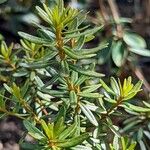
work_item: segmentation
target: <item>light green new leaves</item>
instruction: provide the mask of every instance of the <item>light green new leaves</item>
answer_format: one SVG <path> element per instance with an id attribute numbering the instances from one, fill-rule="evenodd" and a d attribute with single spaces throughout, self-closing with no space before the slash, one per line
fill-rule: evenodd
<path id="1" fill-rule="evenodd" d="M 113 150 L 120 150 L 118 149 L 125 150 L 135 150 L 136 143 L 137 142 L 133 141 L 130 143 L 127 137 L 123 137 L 119 138 L 120 137 L 115 136 L 113 140 L 113 144 L 110 144 L 110 149 Z"/>
<path id="2" fill-rule="evenodd" d="M 77 127 L 77 123 L 76 122 L 68 127 L 66 129 L 66 126 L 64 124 L 64 120 L 65 119 L 61 118 L 54 123 L 48 123 L 48 124 L 43 120 L 40 121 L 42 129 L 44 130 L 44 133 L 41 131 L 30 122 L 26 120 L 24 121 L 24 125 L 28 131 L 31 136 L 38 140 L 50 141 L 55 145 L 56 149 L 61 147 L 65 148 L 66 147 L 72 147 L 82 143 L 85 140 L 89 137 L 89 134 L 87 133 L 85 133 L 79 136 L 73 137 L 73 136 L 75 132 Z M 52 147 L 50 146 L 49 148 L 52 148 L 53 146 Z"/>
<path id="3" fill-rule="evenodd" d="M 122 101 L 128 100 L 132 98 L 140 91 L 141 91 L 141 87 L 143 82 L 142 81 L 138 81 L 134 86 L 132 83 L 132 78 L 130 77 L 129 76 L 126 80 L 125 78 L 122 86 L 121 83 L 119 79 L 118 78 L 118 82 L 114 79 L 116 78 L 111 77 L 110 84 L 111 82 L 111 88 L 106 85 L 103 80 L 100 80 L 100 82 L 105 90 L 109 93 L 116 96 L 116 99 L 119 99 L 117 98 L 124 100 Z M 108 97 L 107 99 L 109 99 Z"/>
<path id="4" fill-rule="evenodd" d="M 0 57 L 1 59 L 1 57 L 5 59 L 9 59 L 10 55 L 11 57 L 13 47 L 13 43 L 10 43 L 12 44 L 8 47 L 4 41 L 2 41 L 0 48 L 0 55 L 1 53 Z"/>

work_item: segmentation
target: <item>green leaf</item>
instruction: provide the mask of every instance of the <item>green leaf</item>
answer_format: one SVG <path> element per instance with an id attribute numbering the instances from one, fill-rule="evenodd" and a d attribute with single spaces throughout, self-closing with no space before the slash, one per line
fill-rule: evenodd
<path id="1" fill-rule="evenodd" d="M 53 139 L 53 130 L 50 130 L 45 121 L 43 120 L 41 120 L 41 124 L 43 129 L 45 133 L 49 139 Z"/>
<path id="2" fill-rule="evenodd" d="M 93 29 L 89 29 L 81 33 L 75 34 L 70 34 L 65 37 L 66 39 L 75 38 L 81 36 L 86 36 L 91 35 L 97 32 L 103 28 L 103 26 L 99 26 L 101 27 L 96 27 Z"/>
<path id="3" fill-rule="evenodd" d="M 104 97 L 106 98 L 103 99 L 109 102 L 114 104 L 118 102 L 114 99 Z"/>
<path id="4" fill-rule="evenodd" d="M 64 125 L 64 119 L 62 116 L 60 119 L 59 117 L 54 126 L 54 133 L 55 137 L 56 137 L 60 136 L 58 135 L 62 133 L 62 132 L 66 127 L 66 125 Z"/>
<path id="5" fill-rule="evenodd" d="M 93 149 L 87 146 L 79 145 L 76 146 L 70 149 L 73 150 L 91 150 Z"/>
<path id="6" fill-rule="evenodd" d="M 64 50 L 67 55 L 71 58 L 74 59 L 78 59 L 76 60 L 80 59 L 84 59 L 89 58 L 96 56 L 96 54 L 92 54 L 82 55 L 80 54 L 76 51 L 71 51 L 73 50 L 66 48 L 68 47 L 64 47 Z"/>
<path id="7" fill-rule="evenodd" d="M 136 54 L 143 56 L 150 57 L 150 50 L 142 48 L 136 47 L 138 48 L 129 48 L 130 51 Z"/>
<path id="8" fill-rule="evenodd" d="M 118 130 L 117 128 L 116 130 L 116 126 L 111 124 L 106 125 L 110 128 L 113 133 L 119 137 L 121 136 Z"/>
<path id="9" fill-rule="evenodd" d="M 137 112 L 142 112 L 140 113 L 145 112 L 150 112 L 150 108 L 146 108 L 138 106 L 132 105 L 134 104 L 125 103 L 125 104 L 129 109 Z"/>
<path id="10" fill-rule="evenodd" d="M 140 36 L 134 33 L 129 32 L 125 32 L 123 38 L 123 39 L 127 45 L 128 45 L 133 48 L 145 48 L 146 47 L 146 43 L 144 39 Z"/>
<path id="11" fill-rule="evenodd" d="M 57 0 L 58 2 L 57 1 L 58 8 L 60 13 L 62 13 L 64 9 L 64 1 L 62 0 Z"/>
<path id="12" fill-rule="evenodd" d="M 72 30 L 68 30 L 62 33 L 67 34 L 75 33 L 86 29 L 91 25 L 89 25 L 85 26 L 81 28 L 78 28 L 77 30 L 77 25 L 76 18 L 74 21 L 70 23 L 70 29 L 74 29 Z"/>
<path id="13" fill-rule="evenodd" d="M 140 142 L 139 140 L 140 149 L 143 150 L 147 150 L 146 146 L 142 140 Z"/>
<path id="14" fill-rule="evenodd" d="M 77 86 L 81 85 L 84 81 L 88 79 L 88 77 L 83 75 L 81 75 L 75 83 L 75 86 Z"/>
<path id="15" fill-rule="evenodd" d="M 37 10 L 40 17 L 45 21 L 50 24 L 52 24 L 51 20 L 46 12 L 38 6 L 36 6 L 36 10 Z"/>
<path id="16" fill-rule="evenodd" d="M 77 94 L 79 95 L 78 96 L 89 98 L 102 98 L 104 96 L 98 93 L 91 93 L 85 92 L 81 92 Z"/>
<path id="17" fill-rule="evenodd" d="M 52 45 L 54 44 L 50 41 L 52 40 L 49 40 L 42 38 L 31 35 L 23 32 L 18 32 L 19 35 L 23 38 L 31 42 L 39 44 L 48 45 Z"/>
<path id="18" fill-rule="evenodd" d="M 74 71 L 72 71 L 71 76 L 71 82 L 74 84 L 78 79 L 78 72 Z"/>
<path id="19" fill-rule="evenodd" d="M 146 102 L 147 101 L 143 101 L 143 103 L 146 107 L 150 108 L 150 103 Z"/>
<path id="20" fill-rule="evenodd" d="M 49 30 L 45 29 L 38 29 L 38 31 L 37 31 L 40 36 L 41 37 L 45 39 L 47 39 L 51 41 L 55 40 L 52 38 L 55 38 L 55 34 Z"/>
<path id="21" fill-rule="evenodd" d="M 62 132 L 59 136 L 58 138 L 61 140 L 63 140 L 67 138 L 71 135 L 72 135 L 72 132 L 73 134 L 76 129 L 77 125 L 75 122 L 74 124 L 73 124 L 63 131 Z"/>
<path id="22" fill-rule="evenodd" d="M 68 92 L 67 91 L 53 90 L 41 89 L 41 92 L 49 94 L 55 97 L 64 97 L 65 98 L 67 96 Z"/>
<path id="23" fill-rule="evenodd" d="M 79 52 L 79 54 L 83 55 L 92 54 L 98 52 L 98 51 L 103 49 L 107 47 L 108 45 L 108 43 L 104 44 L 101 44 L 98 46 L 94 48 L 86 49 L 81 49 Z"/>
<path id="24" fill-rule="evenodd" d="M 105 90 L 109 93 L 114 94 L 112 95 L 116 95 L 113 90 L 110 89 L 101 78 L 100 81 L 100 82 Z"/>
<path id="25" fill-rule="evenodd" d="M 90 93 L 97 90 L 100 86 L 101 88 L 101 84 L 97 84 L 95 85 L 85 86 L 83 89 L 84 94 L 85 92 Z"/>
<path id="26" fill-rule="evenodd" d="M 112 58 L 114 62 L 116 65 L 117 66 L 119 67 L 122 66 L 122 65 L 124 61 L 124 50 L 125 52 L 123 45 L 122 46 L 122 41 L 115 41 L 117 42 L 113 42 L 112 45 Z"/>
<path id="27" fill-rule="evenodd" d="M 128 100 L 134 97 L 137 93 L 138 92 L 133 92 L 131 93 L 130 93 L 122 99 L 125 101 Z"/>
<path id="28" fill-rule="evenodd" d="M 110 81 L 111 85 L 112 88 L 114 92 L 118 95 L 122 94 L 120 93 L 120 89 L 118 84 L 114 77 L 111 77 Z"/>
<path id="29" fill-rule="evenodd" d="M 8 85 L 4 83 L 3 85 L 4 87 L 8 92 L 12 94 L 12 90 Z"/>
<path id="30" fill-rule="evenodd" d="M 69 66 L 72 70 L 76 71 L 81 74 L 88 76 L 95 77 L 103 77 L 106 75 L 99 73 L 95 72 L 95 71 L 83 69 L 80 67 L 73 65 L 70 64 Z"/>
<path id="31" fill-rule="evenodd" d="M 76 43 L 75 48 L 74 46 L 74 50 L 80 51 L 83 46 L 85 42 L 85 36 L 80 36 L 77 42 Z"/>
<path id="32" fill-rule="evenodd" d="M 26 128 L 31 136 L 35 138 L 36 139 L 41 140 L 46 137 L 45 136 L 38 128 L 37 128 L 29 121 L 25 120 L 24 119 L 23 123 Z"/>
<path id="33" fill-rule="evenodd" d="M 138 129 L 137 137 L 137 141 L 138 141 L 142 140 L 143 136 L 143 129 L 141 128 Z"/>
<path id="34" fill-rule="evenodd" d="M 4 96 L 3 96 L 5 91 L 4 90 L 0 92 L 0 108 L 5 108 L 5 105 Z"/>
<path id="35" fill-rule="evenodd" d="M 22 98 L 21 97 L 21 92 L 19 87 L 14 83 L 13 82 L 12 90 L 12 94 L 18 99 Z"/>
<path id="36" fill-rule="evenodd" d="M 97 120 L 96 120 L 94 115 L 93 114 L 88 108 L 88 106 L 87 108 L 85 104 L 81 104 L 80 102 L 80 107 L 82 111 L 89 120 L 93 125 L 98 126 L 98 124 Z"/>
<path id="37" fill-rule="evenodd" d="M 137 143 L 135 142 L 131 143 L 131 144 L 128 148 L 127 150 L 135 150 L 135 148 Z"/>
<path id="38" fill-rule="evenodd" d="M 131 92 L 134 91 L 132 92 L 137 92 L 141 91 L 141 87 L 143 83 L 142 79 L 141 81 L 140 79 L 135 85 L 131 91 L 130 92 Z"/>
<path id="39" fill-rule="evenodd" d="M 54 64 L 54 61 L 48 61 L 50 62 L 46 61 L 47 62 L 42 61 L 44 62 L 40 62 L 26 63 L 19 63 L 19 66 L 22 67 L 26 68 L 35 69 L 45 68 L 52 64 Z M 55 52 L 55 54 L 56 54 L 56 53 Z"/>
<path id="40" fill-rule="evenodd" d="M 71 90 L 73 91 L 70 91 L 70 102 L 72 107 L 76 107 L 77 103 L 77 96 L 75 92 L 76 91 Z"/>
<path id="41" fill-rule="evenodd" d="M 61 142 L 61 141 L 57 143 L 57 146 L 60 147 L 67 148 L 68 147 L 72 147 L 77 145 L 80 144 L 89 137 L 89 134 L 87 133 L 85 133 L 81 135 L 70 139 L 65 140 Z"/>
<path id="42" fill-rule="evenodd" d="M 61 63 L 61 75 L 65 77 L 69 76 L 69 68 L 68 64 L 66 60 L 62 60 Z"/>

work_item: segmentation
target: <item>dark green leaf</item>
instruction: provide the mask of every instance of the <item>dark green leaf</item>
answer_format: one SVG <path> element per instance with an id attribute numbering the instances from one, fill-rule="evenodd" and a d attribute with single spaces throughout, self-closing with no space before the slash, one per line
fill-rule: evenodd
<path id="1" fill-rule="evenodd" d="M 124 50 L 125 52 L 123 45 L 122 46 L 122 41 L 116 41 L 118 42 L 113 42 L 112 45 L 112 58 L 114 62 L 116 65 L 116 66 L 120 67 L 123 63 L 124 59 Z"/>
<path id="2" fill-rule="evenodd" d="M 62 132 L 59 136 L 58 138 L 61 140 L 63 140 L 70 136 L 76 129 L 77 125 L 75 122 L 74 124 L 69 127 L 63 131 Z"/>
<path id="3" fill-rule="evenodd" d="M 85 133 L 81 135 L 70 139 L 68 139 L 58 143 L 57 144 L 58 147 L 64 147 L 62 148 L 72 147 L 77 145 L 80 144 L 89 137 L 89 134 L 87 133 Z"/>
<path id="4" fill-rule="evenodd" d="M 108 87 L 102 79 L 100 79 L 100 82 L 105 90 L 109 93 L 114 94 L 112 95 L 116 95 L 113 90 L 110 90 L 112 89 Z"/>
<path id="5" fill-rule="evenodd" d="M 79 52 L 71 50 L 72 49 L 64 48 L 65 53 L 71 58 L 74 59 L 78 59 L 76 60 L 80 59 L 84 59 L 93 57 L 97 54 L 93 54 L 81 55 Z"/>
<path id="6" fill-rule="evenodd" d="M 96 119 L 95 118 L 95 117 L 88 107 L 87 108 L 85 104 L 81 104 L 80 102 L 80 107 L 82 111 L 89 120 L 93 125 L 98 126 L 98 123 Z"/>
<path id="7" fill-rule="evenodd" d="M 29 121 L 25 120 L 23 121 L 24 125 L 28 131 L 30 135 L 34 137 L 35 139 L 42 140 L 44 137 L 45 139 L 45 136 L 39 129 L 34 126 L 36 125 L 34 125 Z"/>
<path id="8" fill-rule="evenodd" d="M 103 77 L 106 75 L 99 73 L 95 72 L 95 71 L 83 69 L 78 66 L 72 65 L 70 63 L 69 67 L 73 70 L 76 71 L 81 74 L 88 76 L 95 77 Z"/>
<path id="9" fill-rule="evenodd" d="M 80 36 L 84 36 L 85 35 L 86 36 L 91 35 L 97 32 L 102 29 L 103 26 L 99 26 L 101 27 L 96 27 L 93 29 L 89 29 L 81 33 L 75 34 L 70 34 L 65 37 L 65 38 L 70 39 L 71 38 L 75 38 Z"/>
<path id="10" fill-rule="evenodd" d="M 99 51 L 100 50 L 101 50 L 107 47 L 109 45 L 107 44 L 101 44 L 97 47 L 88 49 L 82 49 L 79 51 L 80 52 L 78 53 L 82 55 L 93 54 Z"/>
<path id="11" fill-rule="evenodd" d="M 23 38 L 31 42 L 39 44 L 48 45 L 53 45 L 53 43 L 49 40 L 42 38 L 41 38 L 34 36 L 31 35 L 23 32 L 18 32 L 19 35 Z"/>

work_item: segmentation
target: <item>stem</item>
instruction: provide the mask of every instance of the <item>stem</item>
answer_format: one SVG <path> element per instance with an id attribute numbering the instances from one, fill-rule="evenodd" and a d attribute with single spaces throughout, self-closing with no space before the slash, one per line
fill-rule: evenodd
<path id="1" fill-rule="evenodd" d="M 114 0 L 108 0 L 108 3 L 110 7 L 112 14 L 114 20 L 116 24 L 117 36 L 120 38 L 122 38 L 123 33 L 123 29 L 120 23 L 119 22 L 120 17 L 118 11 L 119 13 L 118 8 Z"/>
<path id="2" fill-rule="evenodd" d="M 111 112 L 117 108 L 122 102 L 122 97 L 120 97 L 117 99 L 117 103 L 107 110 L 107 113 L 102 116 L 101 120 L 102 120 L 109 116 Z"/>
<path id="3" fill-rule="evenodd" d="M 11 67 L 14 69 L 12 70 L 16 70 L 16 66 L 13 64 L 12 63 L 10 59 L 9 58 L 4 62 L 7 64 Z"/>
<path id="4" fill-rule="evenodd" d="M 100 13 L 102 17 L 105 24 L 106 26 L 108 23 L 108 16 L 106 12 L 106 9 L 104 5 L 104 1 L 103 0 L 99 0 Z"/>
<path id="5" fill-rule="evenodd" d="M 39 100 L 41 99 L 36 98 L 37 103 L 40 105 L 41 109 L 45 115 L 48 115 L 48 113 L 46 109 L 45 110 L 43 103 Z M 41 112 L 41 111 L 40 110 L 40 112 Z"/>
<path id="6" fill-rule="evenodd" d="M 64 42 L 63 44 L 62 32 L 60 27 L 57 27 L 56 30 L 56 35 L 57 47 L 59 51 L 59 55 L 61 60 L 64 60 L 65 58 L 65 54 L 63 48 Z"/>
<path id="7" fill-rule="evenodd" d="M 18 116 L 20 115 L 12 112 L 8 112 L 6 109 L 0 108 L 0 112 L 4 113 L 10 116 L 14 116 L 23 120 L 25 120 L 25 118 L 21 116 Z"/>

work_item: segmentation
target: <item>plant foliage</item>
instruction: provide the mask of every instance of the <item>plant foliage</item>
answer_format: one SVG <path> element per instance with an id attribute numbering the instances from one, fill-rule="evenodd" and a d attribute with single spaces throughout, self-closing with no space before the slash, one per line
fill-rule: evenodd
<path id="1" fill-rule="evenodd" d="M 132 134 L 136 134 L 136 138 L 129 138 L 133 135 L 126 133 L 134 127 L 142 123 L 142 121 L 149 118 L 150 104 L 143 101 L 143 106 L 134 105 L 135 101 L 131 101 L 136 94 L 141 91 L 142 82 L 141 80 L 134 84 L 131 77 L 125 78 L 122 83 L 120 79 L 110 78 L 109 86 L 103 81 L 104 74 L 96 71 L 96 64 L 89 61 L 97 55 L 97 53 L 109 45 L 105 43 L 100 43 L 97 47 L 85 49 L 85 44 L 93 39 L 95 34 L 101 31 L 104 26 L 97 26 L 93 28 L 83 25 L 86 18 L 84 12 L 76 9 L 69 6 L 65 7 L 63 0 L 58 0 L 49 8 L 44 2 L 42 7 L 37 6 L 36 9 L 40 17 L 45 21 L 46 25 L 34 23 L 34 25 L 37 29 L 37 35 L 32 35 L 22 32 L 18 32 L 21 38 L 20 42 L 21 44 L 20 48 L 14 48 L 13 43 L 8 47 L 4 41 L 1 42 L 0 55 L 0 80 L 3 84 L 0 93 L 0 116 L 3 117 L 8 115 L 17 117 L 23 120 L 24 127 L 26 128 L 27 132 L 37 143 L 33 144 L 26 142 L 25 140 L 20 142 L 22 149 L 28 149 L 63 150 L 67 149 L 78 150 L 97 150 L 106 149 L 117 150 L 121 149 L 126 150 L 134 150 L 137 142 L 142 145 L 144 136 L 150 137 L 150 131 L 141 128 L 137 133 L 133 131 Z M 133 53 L 136 51 L 135 48 L 145 48 L 145 44 L 143 40 L 131 33 L 125 33 L 123 40 L 129 45 Z M 119 66 L 122 59 L 122 41 L 114 41 L 112 51 L 112 57 L 115 64 Z M 124 128 L 116 125 L 115 120 L 116 117 L 123 121 L 124 116 Z M 132 40 L 138 41 L 138 46 Z M 89 62 L 84 64 L 84 61 Z"/>

